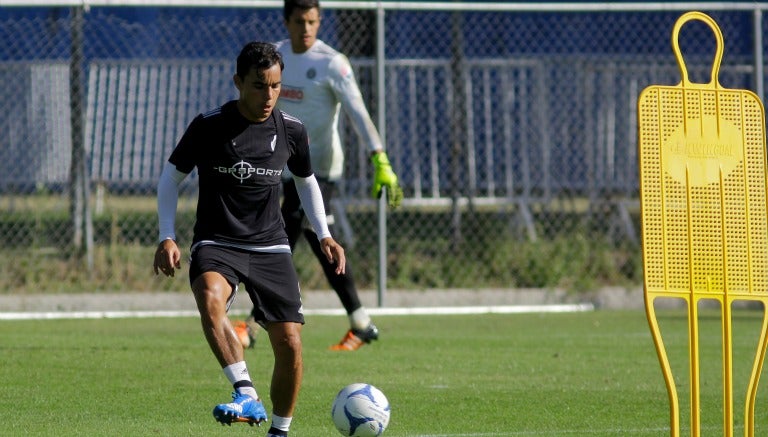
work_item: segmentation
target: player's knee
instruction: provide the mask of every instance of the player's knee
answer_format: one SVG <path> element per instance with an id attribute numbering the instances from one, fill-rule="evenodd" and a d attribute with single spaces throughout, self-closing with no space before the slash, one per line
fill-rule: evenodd
<path id="1" fill-rule="evenodd" d="M 226 312 L 227 301 L 232 291 L 231 287 L 224 281 L 211 280 L 203 275 L 195 280 L 192 287 L 199 309 L 211 313 Z"/>
<path id="2" fill-rule="evenodd" d="M 270 340 L 276 353 L 279 353 L 294 356 L 300 356 L 302 345 L 300 331 L 300 325 L 293 323 L 279 323 L 273 324 L 269 327 Z"/>

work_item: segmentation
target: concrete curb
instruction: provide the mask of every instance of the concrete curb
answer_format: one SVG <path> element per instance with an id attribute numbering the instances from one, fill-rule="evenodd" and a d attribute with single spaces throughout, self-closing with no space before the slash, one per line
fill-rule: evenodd
<path id="1" fill-rule="evenodd" d="M 481 289 L 475 290 L 459 289 L 399 290 L 387 290 L 380 306 L 378 293 L 373 290 L 363 290 L 359 292 L 362 303 L 368 308 L 386 307 L 393 308 L 471 306 L 491 307 L 496 306 L 537 305 L 590 304 L 597 309 L 640 309 L 644 307 L 642 289 L 628 289 L 615 287 L 602 289 L 592 293 L 579 294 L 558 290 L 526 289 Z M 0 312 L 58 312 L 121 311 L 197 311 L 191 292 L 132 292 L 124 293 L 33 294 L 13 295 L 0 295 Z M 340 308 L 338 297 L 331 291 L 312 290 L 303 292 L 304 307 L 309 310 L 334 309 Z M 240 291 L 231 310 L 244 313 L 250 309 L 250 301 L 245 293 Z"/>

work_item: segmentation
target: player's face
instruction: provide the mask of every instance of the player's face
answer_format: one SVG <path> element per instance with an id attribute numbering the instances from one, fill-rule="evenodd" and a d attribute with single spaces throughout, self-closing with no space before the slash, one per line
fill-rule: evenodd
<path id="1" fill-rule="evenodd" d="M 281 83 L 281 70 L 279 65 L 276 64 L 269 68 L 264 70 L 252 68 L 244 78 L 234 75 L 234 81 L 236 86 L 239 91 L 238 107 L 242 115 L 247 119 L 256 122 L 263 122 L 269 117 L 274 108 L 280 93 Z"/>
<path id="2" fill-rule="evenodd" d="M 285 23 L 291 43 L 293 53 L 305 53 L 315 43 L 320 25 L 320 14 L 318 8 L 312 8 L 307 10 L 295 9 Z"/>

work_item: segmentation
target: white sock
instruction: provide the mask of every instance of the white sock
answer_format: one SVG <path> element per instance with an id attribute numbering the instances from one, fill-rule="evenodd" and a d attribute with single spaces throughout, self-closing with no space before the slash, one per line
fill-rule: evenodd
<path id="1" fill-rule="evenodd" d="M 279 430 L 284 431 L 289 431 L 290 425 L 293 417 L 284 417 L 278 416 L 273 413 L 271 426 Z"/>
<path id="2" fill-rule="evenodd" d="M 247 368 L 245 361 L 240 361 L 223 368 L 223 372 L 228 379 L 230 383 L 234 385 L 236 383 L 243 380 L 247 381 L 251 381 Z"/>
<path id="3" fill-rule="evenodd" d="M 241 387 L 237 388 L 238 393 L 247 395 L 253 398 L 258 400 L 258 395 L 254 387 L 248 386 L 243 386 L 245 387 Z"/>
<path id="4" fill-rule="evenodd" d="M 237 388 L 238 392 L 250 395 L 255 399 L 258 399 L 258 394 L 252 384 L 248 370 L 245 361 L 240 361 L 223 368 L 223 372 L 229 381 L 233 386 L 242 381 L 248 381 L 250 386 L 241 386 Z"/>
<path id="5" fill-rule="evenodd" d="M 361 330 L 365 330 L 371 324 L 371 319 L 364 307 L 361 307 L 349 314 L 349 319 L 352 329 Z"/>

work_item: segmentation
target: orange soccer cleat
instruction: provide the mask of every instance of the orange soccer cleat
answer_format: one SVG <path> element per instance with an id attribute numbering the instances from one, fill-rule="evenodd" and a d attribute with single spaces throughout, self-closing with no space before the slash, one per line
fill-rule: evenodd
<path id="1" fill-rule="evenodd" d="M 379 335 L 378 329 L 374 324 L 370 324 L 365 330 L 350 329 L 338 344 L 331 345 L 329 350 L 340 351 L 354 351 L 366 344 L 378 339 Z"/>

